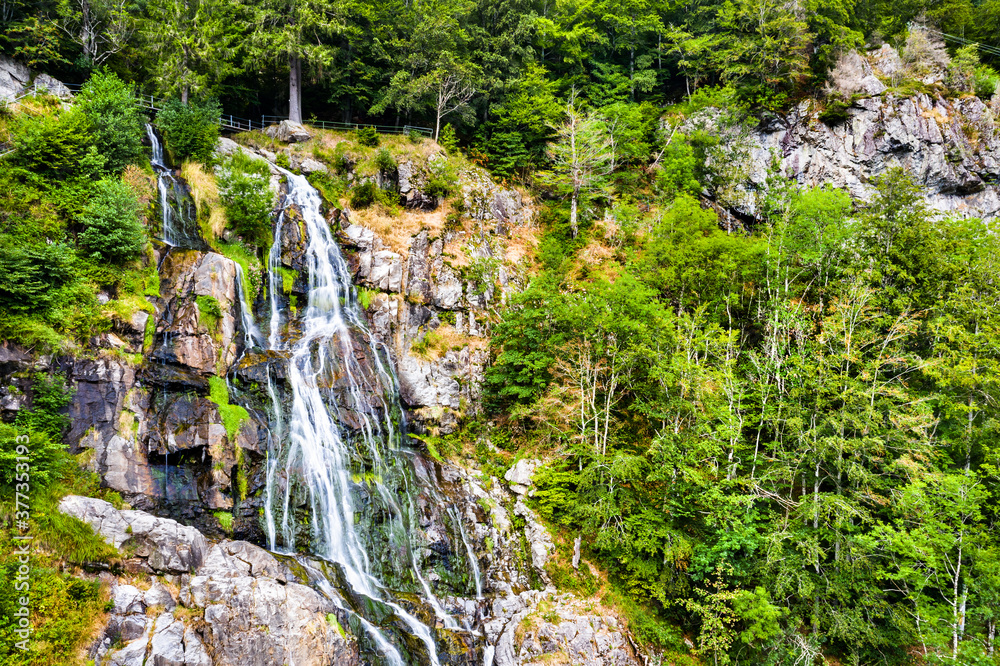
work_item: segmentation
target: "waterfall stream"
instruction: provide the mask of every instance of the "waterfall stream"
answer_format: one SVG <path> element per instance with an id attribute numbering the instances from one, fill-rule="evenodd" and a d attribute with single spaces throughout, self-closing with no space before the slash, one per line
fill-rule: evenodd
<path id="1" fill-rule="evenodd" d="M 182 182 L 175 178 L 172 170 L 166 163 L 162 145 L 152 126 L 147 123 L 146 132 L 152 147 L 151 164 L 157 176 L 157 185 L 161 210 L 161 240 L 167 245 L 173 247 L 191 247 L 200 248 L 203 244 L 198 231 L 194 203 Z"/>
<path id="2" fill-rule="evenodd" d="M 278 221 L 267 267 L 271 307 L 268 348 L 288 354 L 285 384 L 291 402 L 283 409 L 270 371 L 267 390 L 273 402 L 275 431 L 268 457 L 265 516 L 270 548 L 290 553 L 301 547 L 339 566 L 350 592 L 391 611 L 425 647 L 427 664 L 440 665 L 433 630 L 392 598 L 388 590 L 416 582 L 424 601 L 447 630 L 459 627 L 438 601 L 420 572 L 411 539 L 416 529 L 411 453 L 402 447 L 405 425 L 394 371 L 385 351 L 369 331 L 352 282 L 351 272 L 321 211 L 321 197 L 305 178 L 283 170 L 289 193 Z M 298 312 L 299 338 L 282 333 L 282 322 L 292 318 L 280 308 L 284 277 L 281 273 L 282 225 L 300 223 L 308 242 L 305 253 L 308 275 L 308 304 Z M 385 662 L 397 666 L 406 663 L 383 629 L 355 607 L 353 612 Z"/>

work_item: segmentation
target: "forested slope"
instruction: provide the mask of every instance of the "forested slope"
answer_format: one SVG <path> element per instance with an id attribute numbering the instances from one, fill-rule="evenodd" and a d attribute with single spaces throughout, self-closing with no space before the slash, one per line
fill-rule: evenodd
<path id="1" fill-rule="evenodd" d="M 0 377 L 0 455 L 13 464 L 19 435 L 33 437 L 32 463 L 44 495 L 30 518 L 42 549 L 35 563 L 48 606 L 38 617 L 37 663 L 110 658 L 123 643 L 92 641 L 115 606 L 95 572 L 112 570 L 114 591 L 131 582 L 173 584 L 174 570 L 137 571 L 134 551 L 108 549 L 80 521 L 51 517 L 65 494 L 90 495 L 196 526 L 216 550 L 204 576 L 232 577 L 223 549 L 266 547 L 282 556 L 264 572 L 326 591 L 313 574 L 319 529 L 295 543 L 315 509 L 302 490 L 287 495 L 297 517 L 275 536 L 270 461 L 290 435 L 293 346 L 308 336 L 319 270 L 301 193 L 310 188 L 347 274 L 338 307 L 358 307 L 371 349 L 356 341 L 320 379 L 328 410 L 351 437 L 350 486 L 370 553 L 403 605 L 430 628 L 424 639 L 378 602 L 365 611 L 412 663 L 473 663 L 816 664 L 993 664 L 1000 599 L 997 430 L 1000 405 L 1000 161 L 996 2 L 711 1 L 501 2 L 153 2 L 140 6 L 82 2 L 6 6 L 1 41 L 5 57 L 0 80 L 12 99 L 31 81 L 63 94 L 41 71 L 85 86 L 76 94 L 30 96 L 0 108 Z M 244 631 L 297 656 L 313 653 L 296 630 L 206 629 L 207 601 L 195 595 L 170 617 L 197 629 L 217 662 L 228 664 Z M 363 663 L 394 663 L 352 614 L 310 595 L 327 649 Z M 398 431 L 416 471 L 395 486 L 379 454 L 358 453 L 378 410 L 390 444 Z M 385 548 L 378 495 L 418 507 L 405 549 Z M 362 408 L 350 401 L 352 357 L 399 394 L 391 407 L 378 407 L 369 381 Z M 13 472 L 1 478 L 4 537 L 16 535 Z M 219 113 L 246 117 L 270 128 L 219 138 Z M 16 555 L 3 550 L 0 607 L 11 613 Z M 137 104 L 137 90 L 166 98 L 155 117 Z M 258 586 L 247 573 L 233 615 Z M 314 618 L 282 605 L 286 626 Z"/>

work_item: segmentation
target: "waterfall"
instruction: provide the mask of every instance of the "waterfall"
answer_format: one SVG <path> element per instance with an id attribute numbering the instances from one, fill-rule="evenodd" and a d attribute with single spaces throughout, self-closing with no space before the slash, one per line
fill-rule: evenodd
<path id="1" fill-rule="evenodd" d="M 263 337 L 254 319 L 252 307 L 248 300 L 246 292 L 244 288 L 244 273 L 242 267 L 238 262 L 234 262 L 236 270 L 236 290 L 239 301 L 241 314 L 241 319 L 244 332 L 245 348 L 250 349 L 263 342 Z"/>
<path id="2" fill-rule="evenodd" d="M 194 204 L 183 184 L 173 175 L 173 171 L 165 162 L 163 148 L 151 124 L 146 124 L 146 132 L 152 146 L 151 164 L 157 176 L 157 184 L 161 214 L 161 240 L 169 246 L 190 247 L 200 247 L 202 243 L 197 228 Z"/>
<path id="3" fill-rule="evenodd" d="M 301 328 L 298 339 L 281 339 L 281 226 L 299 221 L 283 211 L 279 217 L 268 263 L 271 312 L 268 345 L 271 350 L 288 349 L 286 385 L 291 391 L 291 404 L 285 419 L 269 372 L 267 388 L 273 402 L 278 434 L 268 455 L 265 517 L 271 550 L 295 551 L 297 544 L 308 544 L 310 551 L 339 565 L 352 591 L 387 606 L 426 647 L 431 665 L 440 664 L 432 630 L 388 596 L 378 574 L 403 562 L 420 585 L 428 603 L 447 628 L 458 628 L 454 620 L 445 612 L 420 573 L 409 539 L 415 527 L 413 502 L 398 502 L 399 492 L 409 495 L 413 483 L 409 455 L 401 446 L 405 430 L 395 374 L 383 350 L 368 329 L 352 283 L 350 271 L 321 211 L 321 197 L 305 178 L 283 170 L 289 191 L 286 203 L 297 206 L 308 240 L 305 256 L 309 279 L 307 304 L 298 317 Z M 376 626 L 359 615 L 362 624 L 389 663 L 402 664 L 400 656 Z M 308 525 L 293 512 L 304 503 L 308 508 Z M 364 531 L 355 516 L 372 521 Z"/>
<path id="4" fill-rule="evenodd" d="M 476 600 L 483 600 L 481 577 L 478 560 L 468 540 L 460 514 L 457 508 L 453 506 L 449 508 L 449 512 L 452 517 L 453 523 L 457 526 L 468 558 L 470 563 L 470 567 L 473 575 L 476 588 Z"/>

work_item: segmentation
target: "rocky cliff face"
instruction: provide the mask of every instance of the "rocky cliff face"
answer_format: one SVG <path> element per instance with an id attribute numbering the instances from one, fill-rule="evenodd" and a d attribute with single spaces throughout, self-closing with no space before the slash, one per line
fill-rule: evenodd
<path id="1" fill-rule="evenodd" d="M 1000 99 L 982 100 L 952 81 L 947 55 L 942 48 L 936 60 L 924 64 L 912 62 L 887 45 L 871 52 L 846 54 L 832 74 L 827 102 L 804 101 L 786 115 L 766 115 L 752 132 L 733 137 L 735 150 L 746 157 L 746 185 L 751 193 L 764 187 L 774 156 L 778 161 L 781 174 L 806 185 L 841 187 L 860 200 L 867 200 L 873 191 L 872 180 L 892 168 L 901 167 L 915 178 L 930 207 L 945 214 L 990 219 L 1000 214 L 1000 192 L 996 186 L 1000 173 L 1000 140 L 996 122 Z M 735 207 L 752 215 L 754 206 L 750 195 Z M 843 108 L 842 113 L 829 113 L 836 104 Z M 915 95 L 909 90 L 923 90 Z"/>

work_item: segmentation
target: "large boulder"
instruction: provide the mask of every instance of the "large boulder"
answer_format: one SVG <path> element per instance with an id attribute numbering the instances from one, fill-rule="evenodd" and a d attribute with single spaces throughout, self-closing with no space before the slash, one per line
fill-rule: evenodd
<path id="1" fill-rule="evenodd" d="M 208 546 L 205 537 L 197 530 L 167 518 L 158 518 L 142 511 L 116 509 L 109 503 L 100 499 L 69 495 L 61 500 L 58 510 L 86 522 L 109 544 L 119 549 L 126 546 L 137 557 L 144 559 L 149 571 L 174 574 L 188 573 L 199 568 L 204 561 Z"/>
<path id="2" fill-rule="evenodd" d="M 285 143 L 294 143 L 307 141 L 311 139 L 312 135 L 302 124 L 289 120 L 283 120 L 279 124 L 269 126 L 264 130 L 267 135 L 272 138 Z"/>

